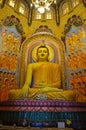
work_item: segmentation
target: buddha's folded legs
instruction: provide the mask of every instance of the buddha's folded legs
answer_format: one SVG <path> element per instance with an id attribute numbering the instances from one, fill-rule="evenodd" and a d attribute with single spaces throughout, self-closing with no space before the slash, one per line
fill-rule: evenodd
<path id="1" fill-rule="evenodd" d="M 49 99 L 52 99 L 57 100 L 55 99 L 60 100 L 65 100 L 74 101 L 75 99 L 75 93 L 71 90 L 69 90 L 65 91 L 67 90 L 60 92 L 55 92 L 49 93 L 51 92 L 46 93 L 47 95 L 48 100 Z"/>
<path id="2" fill-rule="evenodd" d="M 41 89 L 39 88 L 33 88 L 29 89 L 29 91 L 28 98 L 31 99 L 36 99 L 38 94 L 42 94 Z"/>
<path id="3" fill-rule="evenodd" d="M 14 100 L 19 99 L 23 99 L 27 97 L 29 99 L 43 99 L 44 98 L 52 100 L 53 99 L 54 100 L 58 99 L 56 100 L 68 100 L 72 101 L 75 100 L 75 96 L 76 96 L 73 90 L 69 90 L 59 91 L 49 91 L 51 92 L 47 91 L 43 91 L 45 90 L 43 88 L 39 89 L 41 88 L 32 88 L 28 90 L 30 91 L 29 92 L 27 96 L 25 95 L 24 94 L 22 90 L 22 89 L 15 90 L 14 88 L 14 90 L 10 90 L 9 95 L 9 99 L 13 99 Z"/>
<path id="4" fill-rule="evenodd" d="M 68 100 L 72 101 L 75 100 L 75 95 L 74 91 L 70 90 L 61 91 L 59 92 L 60 91 L 54 92 L 55 91 L 51 92 L 47 92 L 46 90 L 45 94 L 42 90 L 43 89 L 39 90 L 41 89 L 37 89 L 31 88 L 31 89 L 29 93 L 29 99 L 36 99 L 38 94 L 43 95 L 45 96 L 46 94 L 47 99 L 53 100 L 51 99 L 57 100 L 55 99 L 60 100 Z"/>

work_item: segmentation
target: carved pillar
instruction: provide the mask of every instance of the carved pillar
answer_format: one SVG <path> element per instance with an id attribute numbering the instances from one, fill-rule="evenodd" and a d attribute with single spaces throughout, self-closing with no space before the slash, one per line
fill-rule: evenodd
<path id="1" fill-rule="evenodd" d="M 3 8 L 6 0 L 0 0 L 0 8 Z"/>
<path id="2" fill-rule="evenodd" d="M 58 26 L 60 24 L 60 20 L 59 11 L 59 7 L 56 3 L 56 22 Z"/>
<path id="3" fill-rule="evenodd" d="M 54 9 L 55 7 L 56 17 L 56 22 L 59 27 L 60 21 L 60 14 L 59 13 L 60 1 L 56 0 L 56 3 Z"/>
<path id="4" fill-rule="evenodd" d="M 31 6 L 31 0 L 29 3 L 29 7 L 28 20 L 28 25 L 30 26 L 32 22 L 32 16 L 33 6 Z"/>

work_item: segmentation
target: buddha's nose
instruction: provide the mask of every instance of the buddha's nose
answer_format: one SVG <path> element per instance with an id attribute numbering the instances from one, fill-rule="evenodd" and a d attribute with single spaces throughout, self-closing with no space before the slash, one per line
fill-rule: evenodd
<path id="1" fill-rule="evenodd" d="M 41 55 L 42 56 L 44 56 L 43 52 Z"/>

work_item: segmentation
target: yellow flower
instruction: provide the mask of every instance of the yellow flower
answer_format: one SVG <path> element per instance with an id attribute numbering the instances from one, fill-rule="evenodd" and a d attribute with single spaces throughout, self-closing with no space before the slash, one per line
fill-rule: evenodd
<path id="1" fill-rule="evenodd" d="M 68 119 L 66 121 L 67 126 L 68 125 L 72 124 L 72 121 Z"/>

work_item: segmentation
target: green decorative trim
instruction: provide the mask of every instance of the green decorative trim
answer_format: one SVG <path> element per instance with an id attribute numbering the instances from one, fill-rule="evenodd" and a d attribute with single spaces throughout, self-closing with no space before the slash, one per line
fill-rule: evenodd
<path id="1" fill-rule="evenodd" d="M 4 26 L 11 27 L 11 26 L 15 26 L 16 30 L 22 35 L 24 34 L 23 27 L 21 23 L 20 24 L 20 20 L 13 15 L 9 16 L 6 17 L 6 18 L 2 20 Z"/>
<path id="2" fill-rule="evenodd" d="M 63 34 L 66 35 L 66 33 L 68 33 L 73 25 L 77 27 L 83 25 L 83 21 L 80 16 L 73 15 L 73 16 L 68 19 L 66 24 L 65 25 Z"/>

